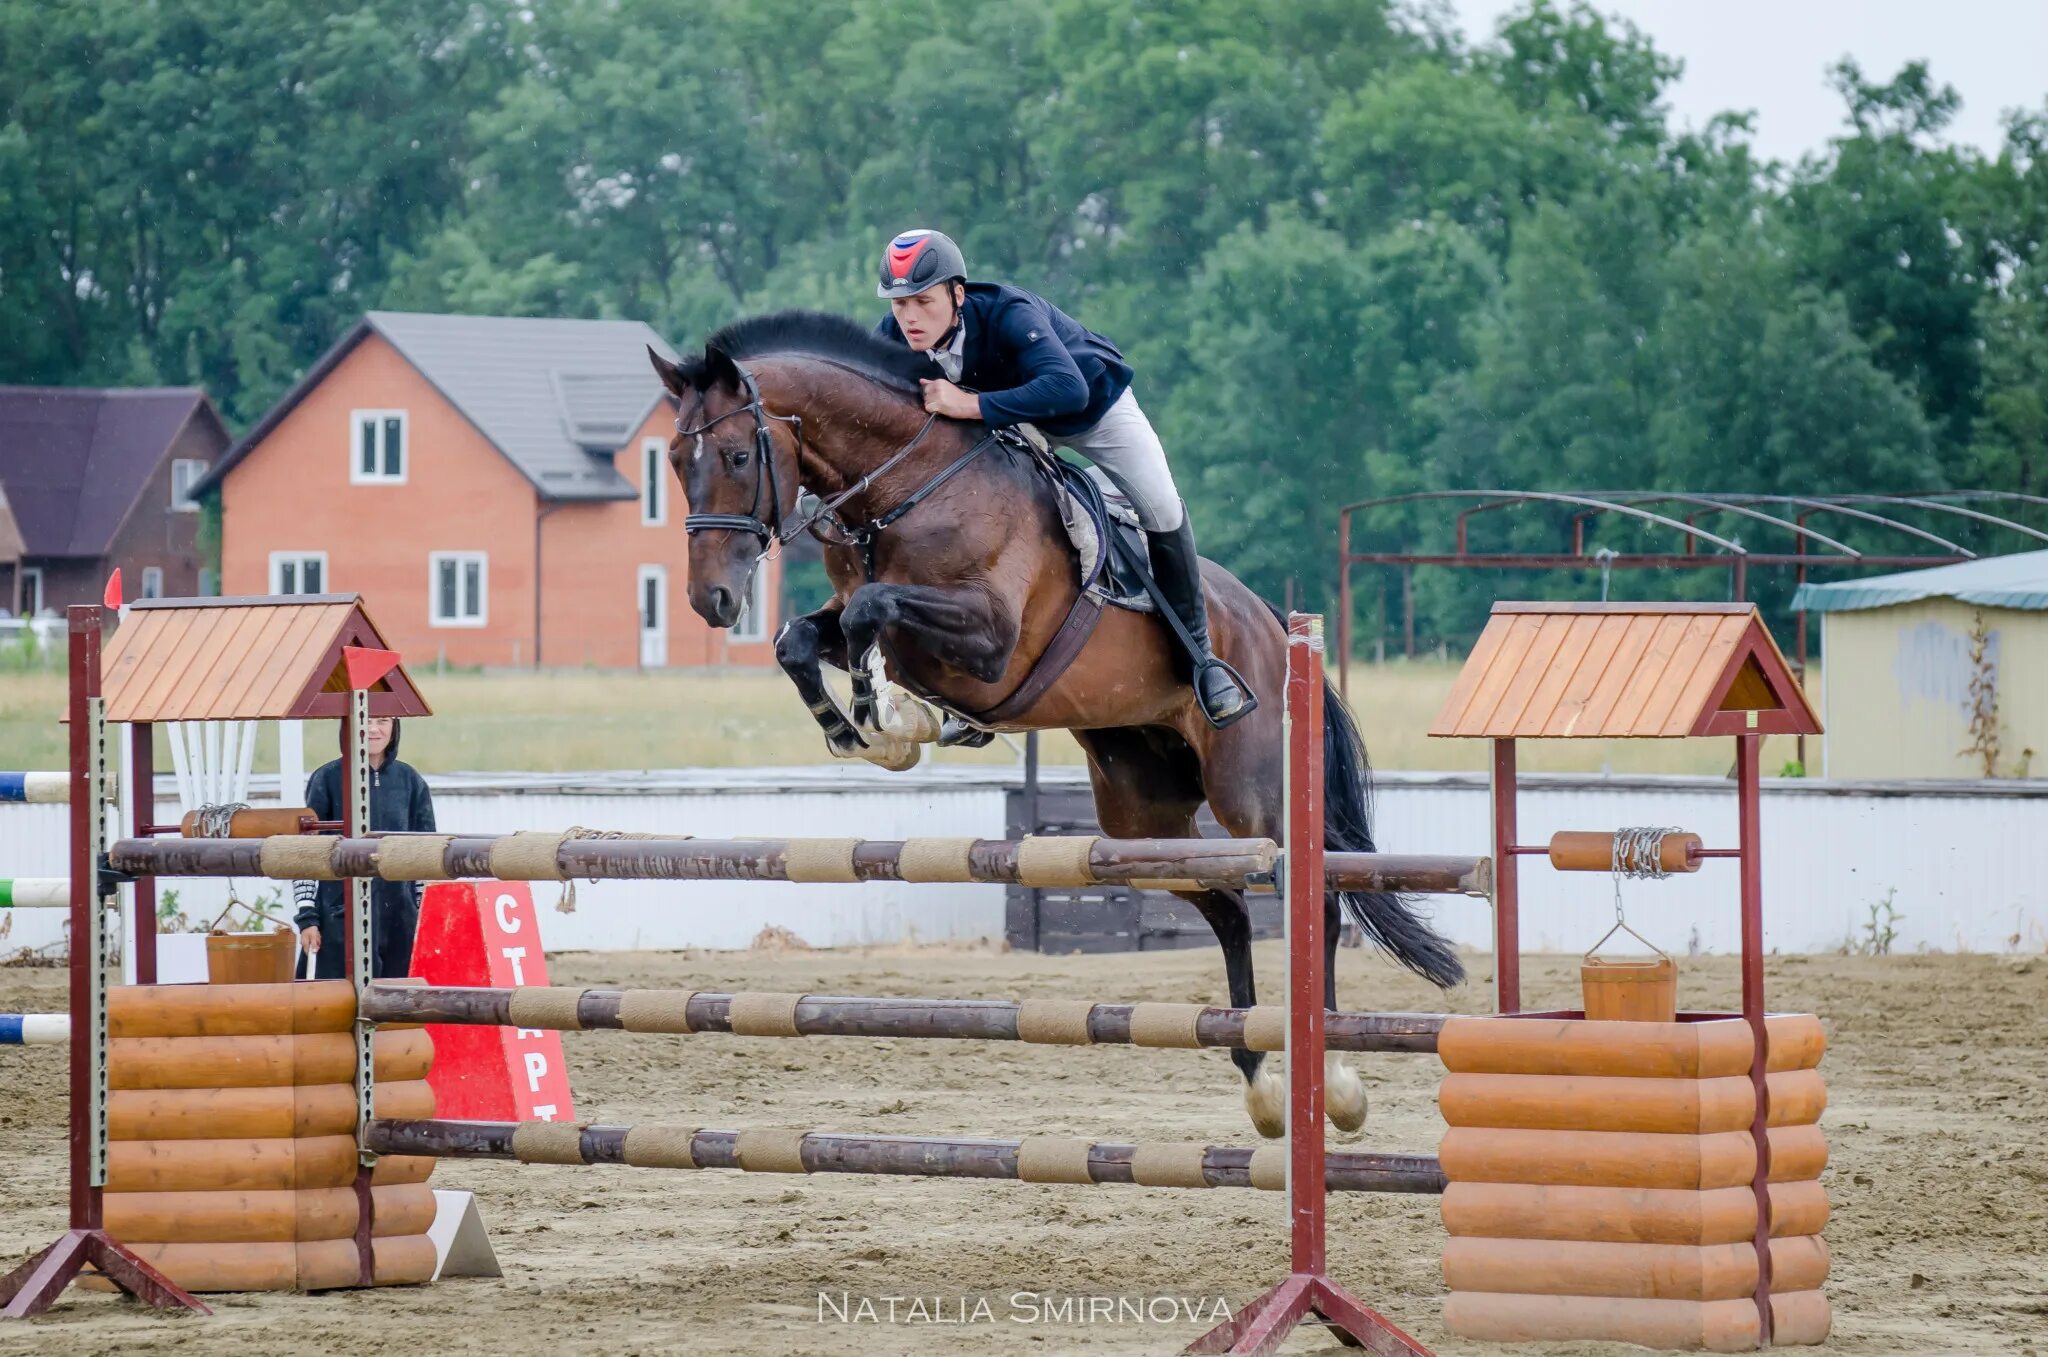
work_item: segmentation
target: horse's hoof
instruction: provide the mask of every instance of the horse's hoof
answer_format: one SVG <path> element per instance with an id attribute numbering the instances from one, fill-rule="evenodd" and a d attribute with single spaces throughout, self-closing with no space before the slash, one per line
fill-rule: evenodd
<path id="1" fill-rule="evenodd" d="M 1367 1118 L 1367 1096 L 1359 1074 L 1332 1054 L 1326 1058 L 1325 1101 L 1328 1120 L 1340 1132 L 1355 1133 L 1361 1130 Z"/>
<path id="2" fill-rule="evenodd" d="M 1286 1119 L 1287 1083 L 1280 1070 L 1280 1059 L 1269 1055 L 1260 1065 L 1255 1075 L 1246 1083 L 1245 1094 L 1246 1107 L 1259 1134 L 1268 1139 L 1277 1139 L 1285 1135 Z"/>

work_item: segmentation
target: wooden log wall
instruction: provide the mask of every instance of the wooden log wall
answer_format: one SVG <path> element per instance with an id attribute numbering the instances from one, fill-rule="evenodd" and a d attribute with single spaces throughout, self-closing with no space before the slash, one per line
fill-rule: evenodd
<path id="1" fill-rule="evenodd" d="M 288 984 L 113 987 L 108 993 L 109 1156 L 103 1215 L 107 1230 L 187 1291 L 311 1290 L 356 1285 L 359 1276 L 356 1121 L 352 1028 L 357 1004 L 347 981 Z M 435 1253 L 427 1232 L 435 1213 L 429 1156 L 380 1159 L 372 1176 L 374 1277 L 380 1285 L 425 1282 L 434 1271 Z M 434 1098 L 426 1080 L 433 1049 L 424 1030 L 379 1031 L 374 1044 L 378 1108 L 400 1116 L 432 1116 Z"/>
<path id="2" fill-rule="evenodd" d="M 1447 1070 L 1438 1101 L 1448 1127 L 1438 1150 L 1444 1174 L 1446 1324 L 1461 1337 L 1506 1343 L 1617 1341 L 1652 1347 L 1748 1351 L 1760 1343 L 1757 1156 L 1751 1028 L 1739 1018 L 1659 1023 L 1512 1016 L 1450 1018 L 1439 1031 L 1439 1054 Z M 1827 1099 L 1818 1066 L 1826 1043 L 1817 1018 L 1788 1014 L 1767 1019 L 1769 1301 L 1776 1345 L 1824 1341 L 1832 1321 L 1825 1293 L 1827 1197 L 1818 1179 L 1828 1155 L 1818 1121 Z"/>

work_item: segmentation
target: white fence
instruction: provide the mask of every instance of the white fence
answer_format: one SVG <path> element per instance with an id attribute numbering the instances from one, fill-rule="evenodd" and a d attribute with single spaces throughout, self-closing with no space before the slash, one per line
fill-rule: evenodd
<path id="1" fill-rule="evenodd" d="M 1766 781 L 1763 804 L 1766 943 L 1773 952 L 1830 952 L 1861 939 L 1874 906 L 1896 914 L 1894 951 L 2042 951 L 2048 948 L 2048 782 L 1873 784 Z M 721 837 L 840 836 L 899 838 L 911 835 L 1005 837 L 1005 792 L 1019 781 L 1011 769 L 945 769 L 895 776 L 837 764 L 829 767 L 570 776 L 466 774 L 430 778 L 442 831 L 484 833 L 581 827 Z M 1002 937 L 1004 890 L 998 886 L 625 881 L 578 884 L 575 913 L 555 912 L 555 887 L 535 885 L 550 951 L 745 947 L 767 926 L 785 929 L 813 947 Z M 1697 830 L 1713 847 L 1734 845 L 1733 784 L 1713 778 L 1526 776 L 1520 810 L 1523 841 L 1540 843 L 1555 829 L 1657 824 Z M 1487 851 L 1489 799 L 1484 779 L 1470 775 L 1384 775 L 1375 818 L 1381 848 L 1397 852 L 1476 854 Z M 1632 924 L 1671 951 L 1732 952 L 1738 947 L 1735 863 L 1712 860 L 1695 875 L 1623 886 Z M 1604 875 L 1553 873 L 1541 858 L 1522 859 L 1524 947 L 1529 950 L 1583 950 L 1612 922 L 1613 889 Z M 63 806 L 0 805 L 0 876 L 65 875 L 66 810 Z M 1483 949 L 1491 934 L 1484 902 L 1444 898 L 1427 903 L 1449 937 Z M 14 909 L 0 956 L 62 940 L 61 911 Z M 206 919 L 226 901 L 229 882 L 164 880 L 189 916 Z M 288 884 L 246 879 L 231 883 L 243 898 L 276 893 L 289 911 Z M 162 815 L 176 808 L 167 778 L 158 780 Z M 1079 781 L 1080 769 L 1053 768 L 1047 781 Z M 274 796 L 274 784 L 258 777 L 254 796 Z"/>

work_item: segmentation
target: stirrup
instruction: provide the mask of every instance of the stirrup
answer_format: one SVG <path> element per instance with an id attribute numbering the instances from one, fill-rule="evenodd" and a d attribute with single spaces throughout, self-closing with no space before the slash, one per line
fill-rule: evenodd
<path id="1" fill-rule="evenodd" d="M 1256 695 L 1238 672 L 1226 662 L 1213 656 L 1197 662 L 1191 678 L 1191 685 L 1198 707 L 1209 724 L 1216 729 L 1223 729 L 1255 711 L 1259 704 Z M 1219 716 L 1211 707 L 1202 685 L 1203 677 L 1214 670 L 1221 670 L 1236 686 L 1244 699 L 1234 711 Z"/>
<path id="2" fill-rule="evenodd" d="M 948 715 L 942 724 L 941 731 L 936 743 L 939 747 L 954 748 L 981 748 L 991 743 L 995 737 L 994 732 L 974 726 L 954 716 Z"/>

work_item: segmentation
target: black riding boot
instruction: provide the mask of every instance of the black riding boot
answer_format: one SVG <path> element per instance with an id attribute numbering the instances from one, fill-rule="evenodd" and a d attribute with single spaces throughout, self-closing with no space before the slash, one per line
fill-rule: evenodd
<path id="1" fill-rule="evenodd" d="M 1224 727 L 1251 709 L 1250 697 L 1231 670 L 1215 658 L 1209 640 L 1205 600 L 1200 578 L 1198 559 L 1191 525 L 1183 509 L 1183 522 L 1172 532 L 1148 532 L 1150 566 L 1161 592 L 1183 625 L 1192 644 L 1192 682 L 1205 717 L 1217 728 Z"/>

